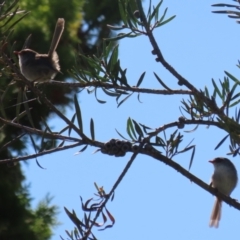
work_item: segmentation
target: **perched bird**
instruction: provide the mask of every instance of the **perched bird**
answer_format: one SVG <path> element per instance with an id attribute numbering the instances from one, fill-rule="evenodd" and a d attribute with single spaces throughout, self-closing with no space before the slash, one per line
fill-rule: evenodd
<path id="1" fill-rule="evenodd" d="M 228 159 L 219 157 L 214 159 L 209 161 L 209 162 L 213 164 L 214 168 L 214 172 L 212 176 L 210 185 L 215 188 L 220 192 L 228 196 L 229 196 L 236 186 L 237 184 L 238 178 L 237 171 L 235 167 L 231 161 Z M 217 197 L 216 197 L 212 212 L 210 219 L 209 226 L 211 227 L 213 226 L 217 228 L 218 227 L 221 216 L 221 212 L 222 200 Z"/>
<path id="2" fill-rule="evenodd" d="M 24 77 L 30 81 L 34 81 L 39 82 L 53 79 L 60 70 L 59 59 L 56 50 L 64 29 L 65 20 L 63 18 L 59 18 L 57 21 L 51 45 L 48 54 L 40 54 L 37 52 L 28 48 L 26 48 L 20 51 L 15 51 L 14 53 L 18 55 L 19 59 L 19 64 L 21 72 Z"/>

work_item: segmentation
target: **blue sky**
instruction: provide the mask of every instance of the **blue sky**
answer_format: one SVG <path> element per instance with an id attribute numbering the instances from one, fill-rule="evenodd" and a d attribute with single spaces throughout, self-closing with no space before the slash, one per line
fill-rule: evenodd
<path id="1" fill-rule="evenodd" d="M 224 203 L 220 226 L 217 230 L 208 227 L 209 218 L 214 201 L 214 197 L 166 165 L 147 156 L 138 156 L 124 179 L 116 191 L 114 201 L 106 205 L 116 219 L 115 227 L 102 232 L 95 231 L 95 235 L 100 239 L 108 240 L 133 239 L 190 239 L 194 240 L 211 239 L 236 239 L 239 234 L 240 213 L 236 210 Z M 168 7 L 167 17 L 176 15 L 175 19 L 168 24 L 155 30 L 154 35 L 165 58 L 178 72 L 199 89 L 208 88 L 211 93 L 212 88 L 211 79 L 223 79 L 225 70 L 238 77 L 239 69 L 235 66 L 240 58 L 240 26 L 226 16 L 210 13 L 215 9 L 210 6 L 218 1 L 186 1 L 165 0 L 160 11 Z M 86 151 L 79 155 L 74 155 L 80 148 L 48 155 L 38 159 L 39 163 L 47 170 L 40 169 L 33 159 L 27 164 L 21 164 L 31 186 L 30 190 L 33 198 L 33 207 L 48 193 L 54 196 L 53 203 L 60 207 L 59 221 L 63 223 L 54 230 L 55 234 L 51 240 L 60 239 L 59 235 L 66 238 L 65 229 L 69 230 L 73 229 L 73 225 L 63 210 L 64 206 L 75 211 L 81 220 L 83 215 L 79 196 L 86 200 L 92 197 L 96 191 L 93 183 L 97 182 L 99 186 L 104 186 L 105 192 L 109 191 L 130 158 L 131 153 L 122 158 L 116 158 L 98 153 L 94 154 L 95 148 L 88 147 Z M 93 95 L 83 91 L 78 97 L 83 117 L 84 128 L 89 135 L 90 118 L 93 118 L 95 123 L 95 135 L 97 140 L 105 142 L 113 138 L 119 138 L 115 130 L 116 129 L 126 136 L 126 123 L 129 116 L 141 123 L 153 128 L 157 128 L 169 122 L 176 121 L 181 114 L 179 110 L 180 102 L 185 96 L 169 96 L 142 94 L 140 104 L 136 94 L 118 108 L 115 99 L 99 93 L 99 98 L 106 100 L 107 104 L 99 104 Z M 163 68 L 160 63 L 156 63 L 151 52 L 152 48 L 146 36 L 142 36 L 134 39 L 124 39 L 119 42 L 120 48 L 120 58 L 122 67 L 128 69 L 127 74 L 130 85 L 135 85 L 142 72 L 146 70 L 146 76 L 141 86 L 152 89 L 162 89 L 152 73 L 156 72 L 172 89 L 180 89 L 176 79 Z M 228 141 L 219 150 L 213 150 L 226 133 L 215 128 L 207 128 L 203 126 L 191 133 L 184 133 L 185 136 L 182 147 L 186 146 L 193 138 L 196 146 L 196 152 L 191 172 L 208 184 L 214 167 L 207 161 L 219 156 L 225 157 L 228 150 Z M 183 167 L 188 168 L 190 153 L 186 153 L 178 156 L 173 159 Z M 65 125 L 53 116 L 49 124 L 56 131 L 62 129 Z M 231 197 L 238 199 L 240 195 L 240 190 L 238 185 Z M 239 157 L 233 159 L 239 172 L 240 166 Z M 73 109 L 67 109 L 66 116 L 73 116 Z M 144 9 L 148 8 L 148 1 L 144 1 Z M 188 126 L 181 131 L 193 129 Z M 225 0 L 229 4 L 234 2 Z M 158 1 L 152 1 L 156 5 Z"/>

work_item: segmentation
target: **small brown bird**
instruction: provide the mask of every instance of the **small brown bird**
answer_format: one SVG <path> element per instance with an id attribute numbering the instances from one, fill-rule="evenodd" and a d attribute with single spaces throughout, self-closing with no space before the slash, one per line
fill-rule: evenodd
<path id="1" fill-rule="evenodd" d="M 19 59 L 19 64 L 21 72 L 25 78 L 29 80 L 30 81 L 34 81 L 39 82 L 53 79 L 60 70 L 59 59 L 56 50 L 64 29 L 65 21 L 63 18 L 59 18 L 57 21 L 52 41 L 48 54 L 40 54 L 33 50 L 27 48 L 20 51 L 15 51 L 14 53 L 18 55 Z"/>

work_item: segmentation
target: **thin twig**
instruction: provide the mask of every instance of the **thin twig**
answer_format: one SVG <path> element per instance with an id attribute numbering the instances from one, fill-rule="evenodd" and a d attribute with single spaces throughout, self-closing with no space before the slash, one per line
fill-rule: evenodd
<path id="1" fill-rule="evenodd" d="M 100 208 L 98 210 L 89 228 L 86 233 L 87 233 L 87 236 L 84 236 L 83 239 L 87 239 L 88 236 L 91 232 L 91 230 L 94 225 L 94 224 L 101 213 L 103 209 L 116 189 L 124 177 L 131 166 L 134 160 L 138 154 L 141 150 L 144 144 L 144 142 L 143 142 L 139 144 L 138 149 L 137 151 L 133 153 L 130 159 L 124 168 L 122 172 L 113 186 L 109 193 L 106 197 Z"/>

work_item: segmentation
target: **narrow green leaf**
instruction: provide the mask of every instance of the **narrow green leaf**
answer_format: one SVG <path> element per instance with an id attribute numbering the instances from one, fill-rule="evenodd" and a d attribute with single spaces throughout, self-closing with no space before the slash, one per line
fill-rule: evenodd
<path id="1" fill-rule="evenodd" d="M 166 15 L 168 9 L 167 7 L 164 11 L 163 15 L 162 16 L 159 20 L 158 22 L 161 23 L 162 23 L 162 22 L 164 19 Z"/>
<path id="2" fill-rule="evenodd" d="M 120 135 L 120 131 L 119 133 L 117 129 L 114 130 L 119 134 L 120 137 L 128 141 L 130 140 L 126 138 L 121 134 Z"/>
<path id="3" fill-rule="evenodd" d="M 106 101 L 98 99 L 97 94 L 97 88 L 94 89 L 95 97 L 96 99 L 99 103 L 104 104 L 106 103 Z"/>
<path id="4" fill-rule="evenodd" d="M 231 7 L 233 5 L 227 4 L 213 4 L 210 6 L 215 7 Z"/>
<path id="5" fill-rule="evenodd" d="M 129 21 L 128 22 L 130 21 L 130 25 L 128 26 L 131 26 L 131 30 L 137 29 L 138 22 L 137 19 L 134 14 L 134 11 L 131 7 L 130 3 L 128 1 L 127 5 L 127 9 L 128 17 Z"/>
<path id="6" fill-rule="evenodd" d="M 226 100 L 224 104 L 226 104 L 227 108 L 226 107 L 227 113 L 226 115 L 228 116 L 228 111 L 230 106 L 230 102 L 233 101 L 233 97 L 232 97 L 235 90 L 238 84 L 235 84 L 235 86 L 233 86 L 231 90 L 228 94 L 226 98 Z M 239 94 L 239 93 L 235 95 L 234 98 L 237 98 Z"/>
<path id="7" fill-rule="evenodd" d="M 191 147 L 186 147 L 182 150 L 177 152 L 179 153 L 177 154 L 186 152 L 194 148 L 196 146 L 189 146 Z"/>
<path id="8" fill-rule="evenodd" d="M 207 87 L 205 87 L 205 93 L 206 97 L 210 98 L 209 97 L 209 93 Z"/>
<path id="9" fill-rule="evenodd" d="M 111 197 L 111 201 L 113 201 L 115 196 L 115 195 L 114 191 Z"/>
<path id="10" fill-rule="evenodd" d="M 76 113 L 74 113 L 72 118 L 71 121 L 74 125 L 74 123 L 76 117 Z M 72 129 L 73 128 L 69 127 L 68 136 L 72 135 L 71 134 Z"/>
<path id="11" fill-rule="evenodd" d="M 80 107 L 78 103 L 77 96 L 75 93 L 74 97 L 74 101 L 76 113 L 78 124 L 80 131 L 83 132 L 83 128 L 82 119 Z"/>
<path id="12" fill-rule="evenodd" d="M 12 19 L 14 18 L 18 11 L 19 7 L 18 5 L 13 11 L 12 13 L 8 13 L 7 15 L 8 17 L 4 23 L 3 24 L 2 26 L 1 24 L 1 28 L 7 26 Z"/>
<path id="13" fill-rule="evenodd" d="M 19 22 L 27 15 L 31 12 L 30 11 L 28 12 L 27 12 L 24 14 L 19 18 L 17 19 L 19 20 L 17 20 L 4 31 L 3 34 L 7 33 L 10 29 L 11 29 Z M 3 26 L 0 27 L 1 29 Z"/>
<path id="14" fill-rule="evenodd" d="M 27 103 L 27 99 L 28 100 L 26 95 L 24 91 L 22 96 L 23 98 L 23 104 L 25 108 L 28 118 L 29 121 L 32 127 L 35 128 L 34 124 L 30 111 L 29 107 Z"/>
<path id="15" fill-rule="evenodd" d="M 74 154 L 75 155 L 77 155 L 81 153 L 86 150 L 86 149 L 88 146 L 89 145 L 85 145 L 82 149 Z"/>
<path id="16" fill-rule="evenodd" d="M 80 239 L 80 236 L 76 227 L 74 230 L 74 233 L 75 239 Z"/>
<path id="17" fill-rule="evenodd" d="M 132 96 L 133 93 L 130 94 L 118 103 L 117 107 L 121 107 L 119 106 L 124 102 L 131 96 Z"/>
<path id="18" fill-rule="evenodd" d="M 128 26 L 131 30 L 134 29 L 134 23 L 135 22 L 131 21 L 129 14 L 128 15 L 127 22 Z"/>
<path id="19" fill-rule="evenodd" d="M 104 62 L 107 62 L 107 60 L 112 50 L 116 44 L 115 42 L 109 42 L 103 41 L 103 52 Z"/>
<path id="20" fill-rule="evenodd" d="M 73 236 L 73 232 L 69 233 L 68 229 L 67 231 L 66 229 L 65 231 L 68 236 L 68 238 L 69 236 L 71 240 L 74 240 Z"/>
<path id="21" fill-rule="evenodd" d="M 136 87 L 139 87 L 141 84 L 145 76 L 146 72 L 143 72 L 140 77 L 137 83 Z"/>
<path id="22" fill-rule="evenodd" d="M 160 27 L 166 24 L 172 20 L 177 16 L 175 15 L 166 20 L 156 25 L 156 27 Z"/>
<path id="23" fill-rule="evenodd" d="M 166 144 L 163 139 L 158 136 L 155 137 L 155 144 L 156 142 L 157 146 L 162 146 L 160 147 L 166 146 Z"/>
<path id="24" fill-rule="evenodd" d="M 118 58 L 117 62 L 113 65 L 111 72 L 110 78 L 113 78 L 115 83 L 117 81 L 120 69 L 120 61 Z"/>
<path id="25" fill-rule="evenodd" d="M 117 79 L 120 81 L 121 85 L 122 84 L 128 87 L 130 87 L 127 81 L 127 79 L 126 75 L 127 69 L 122 70 L 120 66 L 119 71 L 121 75 L 121 77 Z"/>
<path id="26" fill-rule="evenodd" d="M 156 78 L 163 87 L 169 91 L 172 91 L 172 89 L 171 89 L 165 85 L 165 84 L 155 72 L 154 73 L 154 74 Z"/>
<path id="27" fill-rule="evenodd" d="M 228 77 L 224 77 L 224 81 L 223 85 L 224 83 L 224 87 L 227 93 L 228 92 L 230 91 L 230 87 L 229 78 Z"/>
<path id="28" fill-rule="evenodd" d="M 6 14 L 12 10 L 15 5 L 16 7 L 16 5 L 19 1 L 20 0 L 17 0 L 13 1 L 11 4 L 10 2 L 10 6 L 6 9 L 4 13 Z M 4 4 L 6 7 L 5 3 L 6 2 L 0 4 L 3 5 L 0 7 L 3 7 Z"/>
<path id="29" fill-rule="evenodd" d="M 18 122 L 19 120 L 20 119 L 27 115 L 26 111 L 23 112 L 17 116 L 13 119 L 13 122 Z M 3 124 L 3 126 L 4 126 L 4 125 Z"/>
<path id="30" fill-rule="evenodd" d="M 237 109 L 236 107 L 235 112 L 235 118 L 237 122 L 239 122 L 240 116 L 240 109 Z"/>
<path id="31" fill-rule="evenodd" d="M 131 118 L 128 118 L 127 125 L 127 132 L 129 136 L 132 140 L 136 140 L 137 136 L 136 138 L 136 134 L 132 124 Z"/>
<path id="32" fill-rule="evenodd" d="M 192 166 L 193 160 L 195 153 L 195 147 L 194 145 L 193 149 L 190 160 L 189 167 L 189 171 L 191 167 Z"/>
<path id="33" fill-rule="evenodd" d="M 134 120 L 131 121 L 134 123 L 135 129 L 139 136 L 143 137 L 144 135 L 140 127 L 136 121 Z"/>
<path id="34" fill-rule="evenodd" d="M 222 97 L 222 102 L 223 102 L 226 96 L 226 92 L 227 92 L 225 88 L 225 84 L 221 82 L 221 80 L 218 81 L 220 82 L 222 89 L 222 95 L 221 93 Z"/>
<path id="35" fill-rule="evenodd" d="M 229 134 L 225 136 L 217 145 L 214 150 L 218 149 L 225 141 L 229 136 Z"/>
<path id="36" fill-rule="evenodd" d="M 142 103 L 142 101 L 140 99 L 140 94 L 139 92 L 137 96 L 139 97 L 137 97 L 139 102 Z"/>
<path id="37" fill-rule="evenodd" d="M 239 97 L 240 95 L 240 93 L 239 93 L 235 94 L 235 95 L 231 97 L 231 101 L 232 101 Z M 235 86 L 238 86 L 236 85 L 238 84 L 234 85 L 231 91 L 232 92 L 234 92 L 236 88 Z M 232 95 L 233 95 L 233 94 L 232 93 Z"/>
<path id="38" fill-rule="evenodd" d="M 45 128 L 44 132 L 48 132 L 52 133 L 52 131 L 50 127 L 48 125 L 46 121 L 42 118 L 41 119 L 46 129 Z"/>
<path id="39" fill-rule="evenodd" d="M 240 100 L 238 100 L 236 101 L 232 103 L 231 103 L 229 107 L 232 107 L 238 105 L 240 102 Z"/>
<path id="40" fill-rule="evenodd" d="M 216 99 L 216 97 L 217 93 L 215 89 L 214 90 L 212 98 L 215 99 Z"/>
<path id="41" fill-rule="evenodd" d="M 222 99 L 222 94 L 221 94 L 219 89 L 214 80 L 213 78 L 212 81 L 214 87 L 214 91 L 218 94 L 221 99 Z"/>
<path id="42" fill-rule="evenodd" d="M 45 170 L 47 168 L 42 167 L 36 158 L 36 162 L 37 164 L 40 168 Z"/>
<path id="43" fill-rule="evenodd" d="M 71 220 L 76 226 L 77 227 L 79 228 L 79 226 L 84 226 L 84 224 L 78 219 L 76 214 L 74 210 L 73 209 L 72 214 L 69 210 L 68 212 L 68 209 L 64 207 L 64 209 L 66 213 Z"/>
<path id="44" fill-rule="evenodd" d="M 112 90 L 105 89 L 103 86 L 102 91 L 109 96 L 114 97 L 116 97 L 120 95 L 119 93 L 111 91 Z"/>
<path id="45" fill-rule="evenodd" d="M 90 123 L 90 127 L 91 137 L 94 142 L 95 139 L 94 126 L 94 122 L 92 118 L 91 117 Z"/>
<path id="46" fill-rule="evenodd" d="M 152 128 L 151 128 L 139 123 L 139 125 L 144 129 L 142 130 L 146 133 L 144 134 L 148 134 L 147 130 L 152 130 Z"/>
<path id="47" fill-rule="evenodd" d="M 16 112 L 16 116 L 18 116 L 20 112 L 23 99 L 23 93 L 22 89 L 19 89 L 17 97 L 17 101 Z M 6 110 L 2 109 L 2 103 L 1 105 L 1 109 L 3 116 L 5 116 L 6 119 L 5 111 Z"/>
<path id="48" fill-rule="evenodd" d="M 121 0 L 118 0 L 119 10 L 121 18 L 125 26 L 126 25 L 127 27 L 127 18 L 125 10 L 125 1 Z"/>
<path id="49" fill-rule="evenodd" d="M 109 41 L 118 41 L 126 37 L 128 37 L 133 33 L 131 32 L 127 33 L 120 33 L 115 37 L 108 38 L 104 38 L 104 40 Z"/>
<path id="50" fill-rule="evenodd" d="M 172 142 L 173 142 L 174 139 L 176 134 L 177 134 L 178 130 L 177 128 L 170 136 L 169 141 Z"/>
<path id="51" fill-rule="evenodd" d="M 64 145 L 65 141 L 64 140 L 56 147 L 59 148 L 60 148 Z"/>
<path id="52" fill-rule="evenodd" d="M 37 148 L 34 140 L 31 135 L 30 133 L 29 136 L 32 143 L 35 153 L 37 153 Z"/>
<path id="53" fill-rule="evenodd" d="M 3 103 L 2 103 L 5 98 L 5 96 L 8 96 L 8 91 L 11 87 L 12 84 L 11 83 L 7 85 L 4 89 L 0 96 L 1 108 L 3 108 Z M 7 78 L 9 77 L 3 70 L 5 70 L 4 68 L 2 71 L 1 69 L 0 71 L 2 75 L 3 76 Z M 3 114 L 4 118 L 8 119 L 7 118 L 4 112 Z M 20 98 L 21 100 L 21 97 Z"/>
<path id="54" fill-rule="evenodd" d="M 152 1 L 150 0 L 149 3 L 149 7 L 147 13 L 147 18 L 151 15 L 152 5 Z"/>
<path id="55" fill-rule="evenodd" d="M 103 41 L 102 46 L 102 51 L 103 49 L 102 55 L 103 61 L 106 62 L 107 62 L 107 60 L 109 53 L 111 50 L 108 49 L 108 47 L 110 44 L 114 44 L 114 42 L 109 42 L 108 45 L 106 41 Z"/>
<path id="56" fill-rule="evenodd" d="M 161 0 L 157 5 L 155 8 L 153 5 L 153 10 L 151 14 L 148 19 L 148 23 L 149 25 L 154 17 L 156 18 L 154 19 L 158 19 L 157 15 L 158 16 L 159 9 L 163 1 L 164 0 Z"/>
<path id="57" fill-rule="evenodd" d="M 240 81 L 235 77 L 226 71 L 224 71 L 227 76 L 235 82 L 239 84 L 240 84 Z"/>
<path id="58" fill-rule="evenodd" d="M 118 58 L 118 45 L 114 45 L 116 46 L 114 47 L 111 55 L 108 62 L 107 66 L 107 70 L 110 74 L 111 73 L 114 67 L 117 62 Z"/>
<path id="59" fill-rule="evenodd" d="M 115 219 L 112 214 L 108 211 L 106 207 L 105 208 L 105 209 L 107 213 L 109 219 L 111 220 L 112 224 L 116 223 L 115 222 Z"/>

